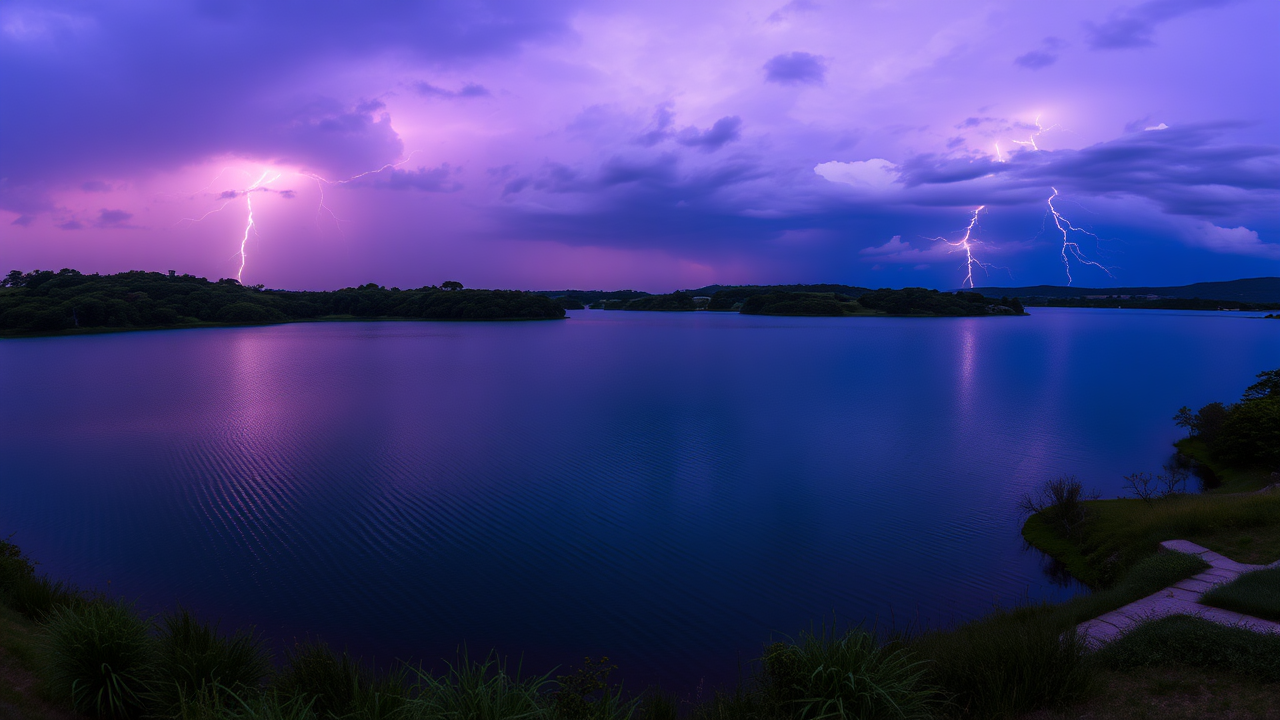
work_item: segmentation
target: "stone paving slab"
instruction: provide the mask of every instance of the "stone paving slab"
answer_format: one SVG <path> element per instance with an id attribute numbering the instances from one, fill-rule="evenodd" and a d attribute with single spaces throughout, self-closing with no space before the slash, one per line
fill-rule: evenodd
<path id="1" fill-rule="evenodd" d="M 1195 592 L 1202 594 L 1206 592 L 1218 583 L 1203 580 L 1198 576 L 1180 581 L 1171 587 Z"/>
<path id="2" fill-rule="evenodd" d="M 1167 550 L 1197 555 L 1210 565 L 1210 569 L 1175 584 L 1158 592 L 1078 625 L 1077 630 L 1089 646 L 1096 649 L 1114 640 L 1142 622 L 1174 615 L 1190 615 L 1228 626 L 1239 627 L 1258 632 L 1280 634 L 1280 623 L 1202 605 L 1198 602 L 1205 592 L 1219 585 L 1232 581 L 1245 572 L 1272 567 L 1280 567 L 1280 561 L 1265 566 L 1239 563 L 1187 540 L 1173 540 L 1160 543 Z"/>

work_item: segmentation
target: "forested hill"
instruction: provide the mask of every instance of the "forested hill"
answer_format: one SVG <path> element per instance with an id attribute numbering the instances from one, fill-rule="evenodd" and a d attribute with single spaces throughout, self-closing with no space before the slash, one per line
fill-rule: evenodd
<path id="1" fill-rule="evenodd" d="M 1280 277 L 1260 277 L 1218 282 L 1204 282 L 1181 286 L 1094 288 L 1088 288 L 1045 285 L 1013 288 L 995 287 L 981 287 L 974 290 L 989 297 L 1049 298 L 1056 299 L 1151 296 L 1161 299 L 1195 299 L 1249 303 L 1280 303 Z"/>
<path id="2" fill-rule="evenodd" d="M 464 320 L 516 320 L 564 318 L 565 312 L 557 303 L 541 295 L 517 291 L 463 289 L 460 284 L 452 282 L 410 290 L 390 289 L 372 284 L 328 292 L 267 290 L 260 287 L 245 287 L 230 278 L 213 282 L 201 277 L 133 271 L 112 275 L 86 275 L 67 268 L 61 271 L 10 272 L 0 283 L 0 335 L 41 333 L 288 322 L 332 318 Z"/>

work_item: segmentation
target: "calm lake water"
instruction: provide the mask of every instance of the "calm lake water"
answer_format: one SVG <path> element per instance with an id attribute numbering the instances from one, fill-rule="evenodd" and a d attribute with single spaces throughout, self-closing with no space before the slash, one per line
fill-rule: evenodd
<path id="1" fill-rule="evenodd" d="M 377 659 L 445 657 L 464 643 L 474 652 L 498 646 L 538 670 L 607 654 L 633 688 L 657 681 L 678 690 L 731 681 L 766 640 L 827 620 L 944 625 L 1022 598 L 1061 598 L 1078 590 L 1053 584 L 1038 553 L 1023 547 L 1016 499 L 1042 480 L 1071 473 L 1107 496 L 1118 495 L 1124 473 L 1158 470 L 1179 434 L 1169 418 L 1179 406 L 1235 399 L 1258 371 L 1280 366 L 1280 323 L 1236 313 L 1034 309 L 1032 317 L 964 319 L 798 318 L 578 311 L 567 321 L 535 323 L 330 323 L 0 341 L 0 527 L 56 577 L 126 596 L 153 612 L 181 603 L 229 625 L 253 624 L 274 639 L 320 637 Z"/>

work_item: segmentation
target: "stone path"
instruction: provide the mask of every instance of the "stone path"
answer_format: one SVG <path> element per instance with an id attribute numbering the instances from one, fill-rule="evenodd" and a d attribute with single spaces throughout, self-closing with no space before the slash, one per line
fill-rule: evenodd
<path id="1" fill-rule="evenodd" d="M 1183 540 L 1170 540 L 1160 544 L 1168 550 L 1197 555 L 1210 565 L 1210 569 L 1139 600 L 1078 625 L 1077 630 L 1089 646 L 1095 649 L 1110 642 L 1140 623 L 1173 615 L 1191 615 L 1224 625 L 1240 627 L 1259 632 L 1280 634 L 1280 623 L 1266 620 L 1231 611 L 1200 605 L 1197 600 L 1212 587 L 1232 581 L 1242 573 L 1270 567 L 1280 567 L 1280 561 L 1267 565 L 1253 565 L 1236 562 L 1196 544 Z"/>

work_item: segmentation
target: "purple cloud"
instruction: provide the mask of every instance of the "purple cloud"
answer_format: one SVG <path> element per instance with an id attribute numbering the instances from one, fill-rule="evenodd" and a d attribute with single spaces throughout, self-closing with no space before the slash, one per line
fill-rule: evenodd
<path id="1" fill-rule="evenodd" d="M 99 211 L 97 220 L 93 223 L 94 227 L 101 229 L 116 229 L 133 227 L 127 224 L 134 214 L 120 209 L 108 209 L 104 208 Z"/>
<path id="2" fill-rule="evenodd" d="M 1149 0 L 1138 5 L 1113 12 L 1107 20 L 1100 23 L 1086 22 L 1085 27 L 1089 45 L 1093 49 L 1126 49 L 1150 46 L 1154 44 L 1152 36 L 1159 25 L 1196 10 L 1217 8 L 1231 4 L 1237 0 Z"/>
<path id="3" fill-rule="evenodd" d="M 1058 60 L 1058 56 L 1049 52 L 1032 50 L 1014 59 L 1014 64 L 1020 67 L 1027 69 L 1035 70 L 1050 66 Z"/>
<path id="4" fill-rule="evenodd" d="M 436 86 L 424 81 L 420 81 L 413 84 L 415 91 L 420 95 L 428 97 L 461 98 L 491 97 L 492 93 L 482 85 L 475 83 L 467 83 L 458 90 L 454 91 Z"/>
<path id="5" fill-rule="evenodd" d="M 737 116 L 729 116 L 718 119 L 709 129 L 702 131 L 694 127 L 686 128 L 676 135 L 676 141 L 684 146 L 697 148 L 706 152 L 714 152 L 728 143 L 738 139 L 741 135 L 742 119 Z"/>
<path id="6" fill-rule="evenodd" d="M 827 68 L 827 63 L 825 57 L 797 51 L 778 55 L 767 61 L 764 66 L 767 81 L 786 85 L 809 84 L 823 84 Z"/>

